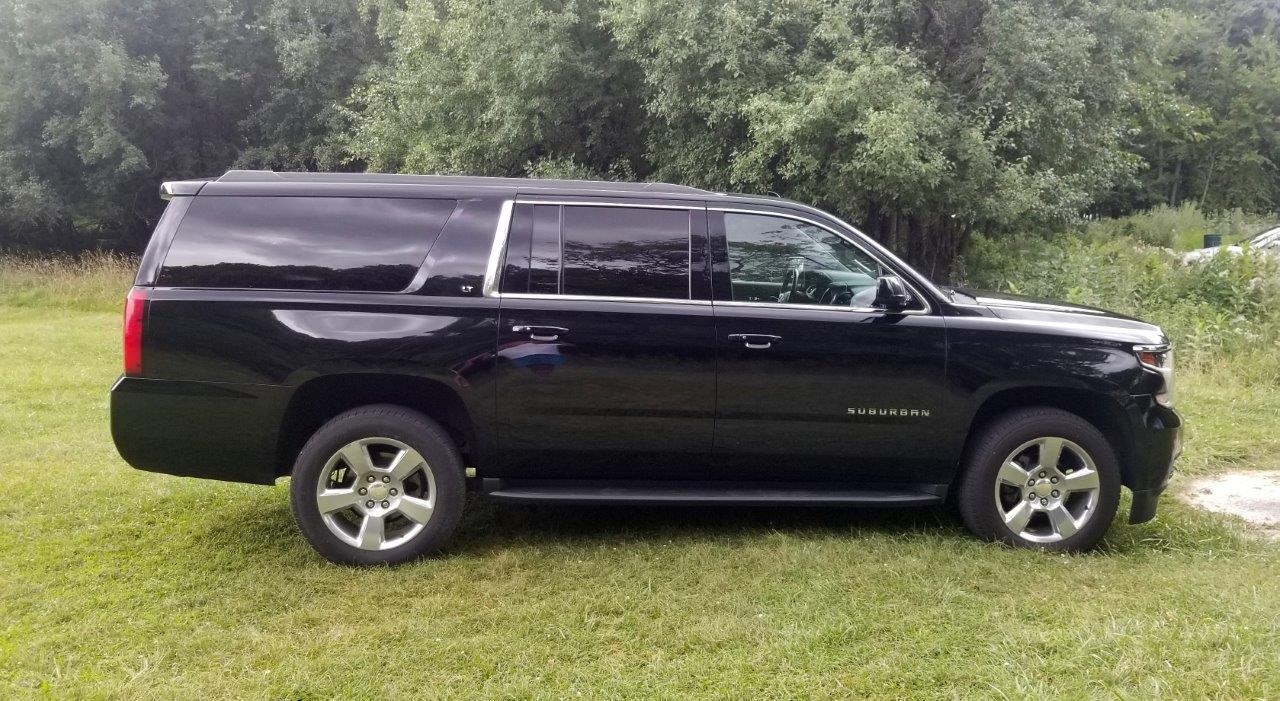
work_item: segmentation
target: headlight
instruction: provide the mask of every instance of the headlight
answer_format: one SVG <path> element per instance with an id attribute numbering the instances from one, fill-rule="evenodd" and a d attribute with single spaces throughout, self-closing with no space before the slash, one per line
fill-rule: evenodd
<path id="1" fill-rule="evenodd" d="M 1163 380 L 1163 389 L 1155 395 L 1157 402 L 1165 406 L 1171 406 L 1174 398 L 1173 369 L 1173 354 L 1171 346 L 1167 345 L 1150 346 L 1146 345 L 1133 347 L 1141 365 L 1160 374 Z"/>

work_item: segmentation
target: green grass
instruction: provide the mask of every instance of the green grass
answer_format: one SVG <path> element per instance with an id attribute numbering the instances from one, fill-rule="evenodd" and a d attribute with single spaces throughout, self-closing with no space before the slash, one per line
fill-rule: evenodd
<path id="1" fill-rule="evenodd" d="M 128 283 L 122 271 L 108 295 L 68 304 L 40 285 L 79 289 L 55 275 L 0 287 L 0 532 L 0 697 L 224 698 L 487 697 L 1122 697 L 1275 697 L 1280 688 L 1280 547 L 1240 537 L 1236 526 L 1165 498 L 1156 521 L 1136 527 L 1117 522 L 1097 553 L 1054 557 L 976 542 L 944 511 L 702 510 L 499 507 L 474 502 L 447 555 L 402 567 L 356 570 L 330 566 L 310 551 L 292 526 L 284 484 L 271 488 L 183 479 L 133 471 L 116 456 L 108 433 L 107 391 L 118 369 L 119 302 Z M 1201 475 L 1230 467 L 1274 467 L 1280 460 L 1280 391 L 1221 371 L 1201 370 L 1183 377 L 1180 402 L 1191 423 L 1184 469 Z"/>

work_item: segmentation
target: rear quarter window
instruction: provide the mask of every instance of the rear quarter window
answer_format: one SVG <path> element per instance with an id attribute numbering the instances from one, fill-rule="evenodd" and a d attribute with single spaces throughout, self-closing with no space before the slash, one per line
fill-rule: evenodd
<path id="1" fill-rule="evenodd" d="M 156 281 L 160 286 L 305 290 L 394 292 L 408 288 L 456 204 L 454 200 L 375 198 L 288 197 L 196 197 L 182 220 Z"/>

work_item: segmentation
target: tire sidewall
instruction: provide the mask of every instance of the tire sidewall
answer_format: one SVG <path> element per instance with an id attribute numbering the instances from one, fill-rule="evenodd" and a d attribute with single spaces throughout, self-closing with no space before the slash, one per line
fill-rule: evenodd
<path id="1" fill-rule="evenodd" d="M 962 481 L 958 504 L 966 525 L 981 537 L 1014 545 L 1058 552 L 1075 552 L 1093 547 L 1110 526 L 1118 509 L 1121 487 L 1120 469 L 1113 448 L 1101 432 L 1081 417 L 1059 410 L 1045 408 L 1012 412 L 989 424 L 970 455 Z M 1093 460 L 1099 476 L 1098 503 L 1088 521 L 1072 536 L 1055 542 L 1041 543 L 1025 540 L 1010 530 L 1000 516 L 993 494 L 999 470 L 1005 458 L 1021 445 L 1042 437 L 1062 437 L 1079 445 Z"/>
<path id="2" fill-rule="evenodd" d="M 305 538 L 324 557 L 336 563 L 358 565 L 398 563 L 436 552 L 443 546 L 460 520 L 465 500 L 465 480 L 462 458 L 445 430 L 429 418 L 410 410 L 388 405 L 375 405 L 346 412 L 326 423 L 307 441 L 295 462 L 290 488 L 291 508 L 296 521 Z M 324 522 L 315 499 L 317 484 L 327 462 L 342 447 L 354 441 L 373 437 L 390 438 L 406 444 L 419 452 L 431 468 L 435 483 L 435 505 L 431 517 L 420 533 L 407 543 L 388 550 L 376 551 L 364 550 L 345 543 L 332 533 Z"/>

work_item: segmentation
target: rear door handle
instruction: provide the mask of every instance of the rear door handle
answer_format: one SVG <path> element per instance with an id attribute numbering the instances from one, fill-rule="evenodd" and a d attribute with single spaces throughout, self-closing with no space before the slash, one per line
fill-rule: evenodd
<path id="1" fill-rule="evenodd" d="M 551 326 L 539 326 L 517 325 L 512 327 L 512 332 L 516 334 L 529 334 L 530 340 L 547 342 L 558 340 L 560 335 L 568 333 L 569 329 L 563 327 Z"/>
<path id="2" fill-rule="evenodd" d="M 782 340 L 781 336 L 761 334 L 732 334 L 727 337 L 732 341 L 740 341 L 747 349 L 769 349 L 774 343 L 778 343 Z"/>

